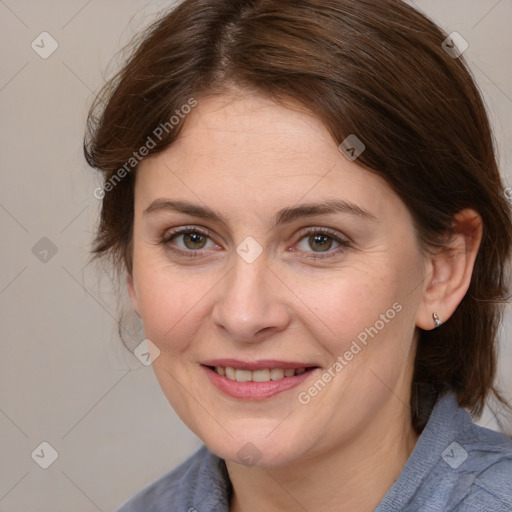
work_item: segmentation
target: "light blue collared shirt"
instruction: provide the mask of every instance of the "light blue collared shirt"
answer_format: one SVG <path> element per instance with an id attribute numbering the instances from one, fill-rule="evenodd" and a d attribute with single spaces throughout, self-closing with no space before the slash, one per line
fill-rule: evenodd
<path id="1" fill-rule="evenodd" d="M 434 408 L 428 422 L 407 462 L 398 478 L 390 488 L 374 512 L 512 512 L 512 440 L 502 434 L 475 425 L 466 411 L 458 406 L 455 395 L 449 394 L 440 399 Z M 175 469 L 141 490 L 119 508 L 117 512 L 228 512 L 232 488 L 224 462 L 204 446 Z"/>

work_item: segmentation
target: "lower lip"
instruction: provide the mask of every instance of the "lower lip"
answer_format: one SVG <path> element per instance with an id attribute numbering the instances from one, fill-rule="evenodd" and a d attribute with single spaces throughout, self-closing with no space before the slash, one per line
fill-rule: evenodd
<path id="1" fill-rule="evenodd" d="M 252 381 L 246 382 L 239 382 L 220 375 L 208 367 L 202 365 L 203 370 L 205 371 L 211 383 L 222 392 L 231 397 L 235 398 L 244 399 L 261 400 L 266 399 L 293 388 L 299 385 L 313 373 L 317 370 L 315 369 L 309 370 L 299 375 L 295 375 L 291 377 L 284 377 L 278 380 L 263 382 L 256 382 Z"/>

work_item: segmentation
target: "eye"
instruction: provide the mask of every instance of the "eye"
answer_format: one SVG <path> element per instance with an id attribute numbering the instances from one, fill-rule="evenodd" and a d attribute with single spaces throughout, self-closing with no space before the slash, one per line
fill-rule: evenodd
<path id="1" fill-rule="evenodd" d="M 303 234 L 296 246 L 296 248 L 307 255 L 307 257 L 317 258 L 330 257 L 344 251 L 350 246 L 350 242 L 342 237 L 340 234 L 335 231 L 325 228 L 322 229 L 316 228 L 310 230 Z"/>
<path id="2" fill-rule="evenodd" d="M 188 232 L 173 236 L 172 238 L 182 242 L 182 247 L 178 242 L 176 245 L 181 248 L 185 248 L 191 250 L 202 249 L 206 247 L 208 239 L 208 237 L 200 233 L 196 232 Z"/>
<path id="3" fill-rule="evenodd" d="M 324 252 L 330 250 L 335 243 L 336 243 L 331 236 L 324 233 L 317 233 L 310 235 L 306 238 L 305 236 L 303 239 L 301 250 L 305 250 L 308 249 L 303 246 L 306 245 L 315 252 Z"/>
<path id="4" fill-rule="evenodd" d="M 166 232 L 162 238 L 161 243 L 175 252 L 184 253 L 200 252 L 201 250 L 213 248 L 219 248 L 220 246 L 212 241 L 208 233 L 197 228 L 189 227 L 183 227 Z"/>

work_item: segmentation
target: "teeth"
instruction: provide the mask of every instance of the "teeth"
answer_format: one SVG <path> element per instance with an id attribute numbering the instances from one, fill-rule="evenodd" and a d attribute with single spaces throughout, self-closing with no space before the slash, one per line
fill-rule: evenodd
<path id="1" fill-rule="evenodd" d="M 265 382 L 270 381 L 271 377 L 270 370 L 266 369 L 262 369 L 264 370 L 259 370 L 250 372 L 248 373 L 252 373 L 252 380 L 256 382 Z"/>
<path id="2" fill-rule="evenodd" d="M 278 380 L 287 377 L 291 377 L 295 375 L 300 375 L 306 372 L 306 368 L 288 369 L 277 368 L 256 370 L 254 371 L 240 369 L 236 369 L 231 367 L 222 367 L 216 366 L 215 370 L 220 376 L 225 376 L 231 380 L 235 380 L 239 382 L 247 382 L 251 381 L 258 382 L 265 382 Z"/>
<path id="3" fill-rule="evenodd" d="M 274 368 L 270 370 L 270 379 L 273 380 L 278 380 L 284 377 L 284 370 L 282 369 Z"/>
<path id="4" fill-rule="evenodd" d="M 252 376 L 252 372 L 248 370 L 235 369 L 235 380 L 241 382 L 245 382 L 250 381 Z"/>

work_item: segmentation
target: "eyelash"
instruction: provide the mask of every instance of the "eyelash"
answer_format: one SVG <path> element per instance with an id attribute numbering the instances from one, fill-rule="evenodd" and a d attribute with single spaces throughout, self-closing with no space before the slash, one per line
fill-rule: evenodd
<path id="1" fill-rule="evenodd" d="M 351 247 L 350 241 L 341 237 L 337 232 L 328 228 L 310 228 L 302 232 L 295 245 L 301 242 L 303 239 L 313 235 L 321 234 L 329 236 L 335 242 L 340 245 L 336 249 L 323 252 L 305 251 L 301 251 L 307 254 L 306 258 L 314 260 L 319 260 L 333 257 Z M 212 239 L 211 235 L 208 231 L 192 226 L 186 226 L 169 231 L 164 234 L 159 241 L 159 244 L 164 246 L 171 251 L 179 255 L 186 257 L 204 257 L 202 253 L 203 249 L 193 250 L 183 250 L 172 247 L 169 243 L 176 237 L 180 235 L 190 234 L 194 233 Z M 295 248 L 290 252 L 296 252 Z"/>

